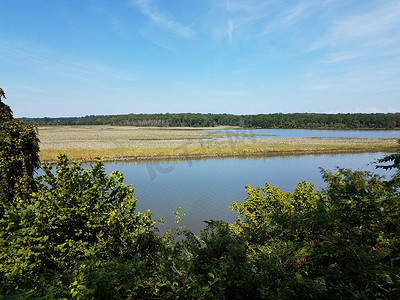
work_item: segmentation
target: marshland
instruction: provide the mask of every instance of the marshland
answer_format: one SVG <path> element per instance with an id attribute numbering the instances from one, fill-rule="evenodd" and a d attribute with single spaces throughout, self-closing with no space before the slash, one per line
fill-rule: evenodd
<path id="1" fill-rule="evenodd" d="M 170 128 L 94 125 L 78 126 L 47 126 L 39 127 L 40 151 L 40 158 L 42 162 L 54 162 L 60 152 L 66 154 L 72 160 L 92 161 L 96 157 L 102 157 L 105 161 L 128 160 L 166 159 L 208 158 L 217 157 L 235 157 L 268 156 L 303 154 L 340 153 L 369 152 L 386 152 L 397 151 L 399 145 L 396 138 L 364 138 L 350 137 L 344 138 L 338 137 L 334 138 L 316 137 L 293 137 L 287 138 L 265 134 L 255 134 L 251 131 L 229 130 L 235 127 L 201 128 Z"/>

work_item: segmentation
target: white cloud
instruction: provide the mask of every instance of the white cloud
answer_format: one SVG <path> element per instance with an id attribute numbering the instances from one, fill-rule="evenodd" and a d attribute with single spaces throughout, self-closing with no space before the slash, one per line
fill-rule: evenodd
<path id="1" fill-rule="evenodd" d="M 367 107 L 367 112 L 374 113 L 378 113 L 382 112 L 379 108 L 375 107 L 369 107 L 368 109 Z"/>
<path id="2" fill-rule="evenodd" d="M 324 63 L 335 63 L 340 62 L 359 57 L 360 56 L 356 53 L 352 52 L 333 52 L 326 55 L 329 56 L 321 61 Z"/>
<path id="3" fill-rule="evenodd" d="M 358 15 L 355 15 L 347 19 L 339 21 L 335 24 L 331 38 L 335 41 L 361 40 L 365 42 L 372 43 L 372 45 L 377 46 L 372 38 L 380 37 L 386 34 L 391 34 L 393 29 L 399 29 L 400 21 L 400 6 L 396 3 L 390 3 L 366 13 Z M 396 42 L 399 40 L 399 36 L 394 35 L 393 37 Z"/>
<path id="4" fill-rule="evenodd" d="M 314 2 L 303 1 L 285 11 L 281 14 L 273 21 L 268 24 L 264 29 L 262 33 L 264 34 L 268 34 L 273 31 L 278 30 L 285 29 L 297 23 L 302 21 L 302 20 L 313 12 L 311 8 Z"/>
<path id="5" fill-rule="evenodd" d="M 226 8 L 227 10 L 231 10 L 230 7 L 230 1 L 228 0 L 226 0 Z"/>
<path id="6" fill-rule="evenodd" d="M 400 54 L 400 3 L 397 1 L 378 1 L 376 6 L 363 13 L 357 13 L 342 19 L 333 22 L 331 27 L 327 34 L 318 40 L 312 45 L 310 50 L 329 49 L 329 56 L 324 62 L 331 63 L 362 57 L 373 57 L 397 54 Z"/>
<path id="7" fill-rule="evenodd" d="M 292 8 L 288 11 L 286 16 L 282 19 L 281 23 L 286 27 L 296 23 L 301 20 L 307 15 L 308 15 L 308 9 L 310 5 L 311 4 L 307 2 L 303 2 L 298 4 Z"/>
<path id="8" fill-rule="evenodd" d="M 234 39 L 239 41 L 242 40 L 251 40 L 259 36 L 261 25 L 257 23 L 261 21 L 271 14 L 269 7 L 273 1 L 249 0 L 245 1 L 237 0 L 224 0 L 222 1 L 210 1 L 210 7 L 207 14 L 200 17 L 202 28 L 211 31 L 213 40 L 224 40 L 228 38 L 230 42 Z M 233 31 L 236 34 L 233 36 Z"/>
<path id="9" fill-rule="evenodd" d="M 346 10 L 347 15 L 343 17 L 342 14 L 335 14 L 338 18 L 329 24 L 325 35 L 321 36 L 311 47 L 315 60 L 315 64 L 304 72 L 310 76 L 304 75 L 301 89 L 309 93 L 311 97 L 320 97 L 324 99 L 335 99 L 341 107 L 346 107 L 348 111 L 352 111 L 350 104 L 358 102 L 359 109 L 355 108 L 353 112 L 383 112 L 396 111 L 395 104 L 399 100 L 400 78 L 400 2 L 389 0 L 376 2 L 371 1 L 368 5 L 361 6 L 358 10 Z M 377 106 L 367 106 L 377 102 Z M 347 8 L 344 5 L 341 9 Z M 362 103 L 366 103 L 364 107 Z"/>
<path id="10" fill-rule="evenodd" d="M 304 85 L 303 84 L 302 90 L 305 91 L 328 91 L 333 89 L 333 88 L 332 84 L 326 83 L 309 83 Z"/>
<path id="11" fill-rule="evenodd" d="M 2 59 L 17 62 L 25 67 L 29 68 L 38 72 L 40 71 L 52 74 L 56 74 L 73 78 L 78 78 L 85 81 L 96 79 L 107 80 L 111 79 L 127 81 L 135 81 L 136 79 L 129 74 L 115 69 L 96 61 L 85 60 L 80 58 L 73 57 L 67 54 L 63 54 L 48 48 L 44 48 L 36 44 L 20 43 L 14 45 L 10 44 L 0 43 L 0 53 L 2 53 Z"/>
<path id="12" fill-rule="evenodd" d="M 44 90 L 40 88 L 34 86 L 24 85 L 17 85 L 9 87 L 16 90 L 21 90 L 31 92 L 40 93 L 44 92 Z"/>
<path id="13" fill-rule="evenodd" d="M 175 53 L 176 51 L 176 49 L 172 46 L 170 46 L 166 43 L 165 43 L 158 38 L 153 36 L 151 33 L 145 30 L 140 30 L 140 32 L 141 36 L 158 47 L 159 47 L 170 52 Z"/>
<path id="14" fill-rule="evenodd" d="M 233 20 L 229 20 L 228 23 L 227 33 L 229 38 L 230 42 L 232 42 L 233 28 Z"/>
<path id="15" fill-rule="evenodd" d="M 174 20 L 173 16 L 165 12 L 163 12 L 158 9 L 153 5 L 151 0 L 132 0 L 129 2 L 132 6 L 136 6 L 140 8 L 141 12 L 145 15 L 156 24 L 160 26 L 164 29 L 172 32 L 183 38 L 189 38 L 195 35 L 195 31 L 191 28 L 189 26 L 185 26 Z"/>

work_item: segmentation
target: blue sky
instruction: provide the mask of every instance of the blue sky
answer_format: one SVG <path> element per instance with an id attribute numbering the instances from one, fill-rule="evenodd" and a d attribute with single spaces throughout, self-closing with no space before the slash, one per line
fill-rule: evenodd
<path id="1" fill-rule="evenodd" d="M 89 1 L 49 0 L 0 0 L 1 7 L 0 30 L 0 85 L 6 92 L 7 102 L 12 108 L 16 117 L 77 116 L 104 114 L 185 112 L 250 114 L 282 112 L 400 112 L 400 0 L 394 0 L 264 0 L 126 0 L 122 1 L 96 0 Z"/>

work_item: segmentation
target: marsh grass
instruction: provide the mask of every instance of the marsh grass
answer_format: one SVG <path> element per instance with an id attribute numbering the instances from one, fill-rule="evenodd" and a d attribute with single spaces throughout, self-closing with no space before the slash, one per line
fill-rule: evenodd
<path id="1" fill-rule="evenodd" d="M 312 153 L 359 152 L 384 152 L 399 151 L 399 146 L 396 139 L 373 139 L 351 138 L 326 139 L 320 138 L 269 138 L 235 139 L 236 135 L 245 136 L 247 134 L 229 134 L 225 132 L 205 131 L 186 128 L 147 128 L 108 126 L 64 126 L 60 127 L 39 127 L 39 133 L 41 150 L 40 157 L 42 162 L 54 162 L 59 153 L 64 153 L 72 160 L 83 160 L 90 161 L 97 157 L 101 157 L 105 160 L 173 159 L 215 157 L 242 156 L 255 156 L 286 155 Z M 214 139 L 227 136 L 227 139 Z"/>

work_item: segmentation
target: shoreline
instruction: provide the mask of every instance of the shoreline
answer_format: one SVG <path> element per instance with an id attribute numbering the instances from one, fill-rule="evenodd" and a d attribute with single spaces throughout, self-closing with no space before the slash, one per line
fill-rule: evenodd
<path id="1" fill-rule="evenodd" d="M 205 154 L 173 156 L 174 155 L 164 156 L 148 156 L 126 157 L 99 157 L 105 163 L 119 163 L 140 162 L 163 161 L 175 161 L 196 160 L 219 159 L 237 158 L 242 159 L 260 158 L 269 157 L 286 157 L 290 156 L 323 155 L 357 154 L 360 153 L 393 153 L 398 151 L 380 150 L 337 150 L 305 151 L 296 151 L 278 152 L 278 151 L 266 153 L 233 154 Z M 97 158 L 89 158 L 73 159 L 67 156 L 70 162 L 89 163 L 94 163 Z M 49 164 L 54 165 L 58 161 L 54 160 L 50 160 L 48 161 L 41 161 L 41 164 Z"/>

